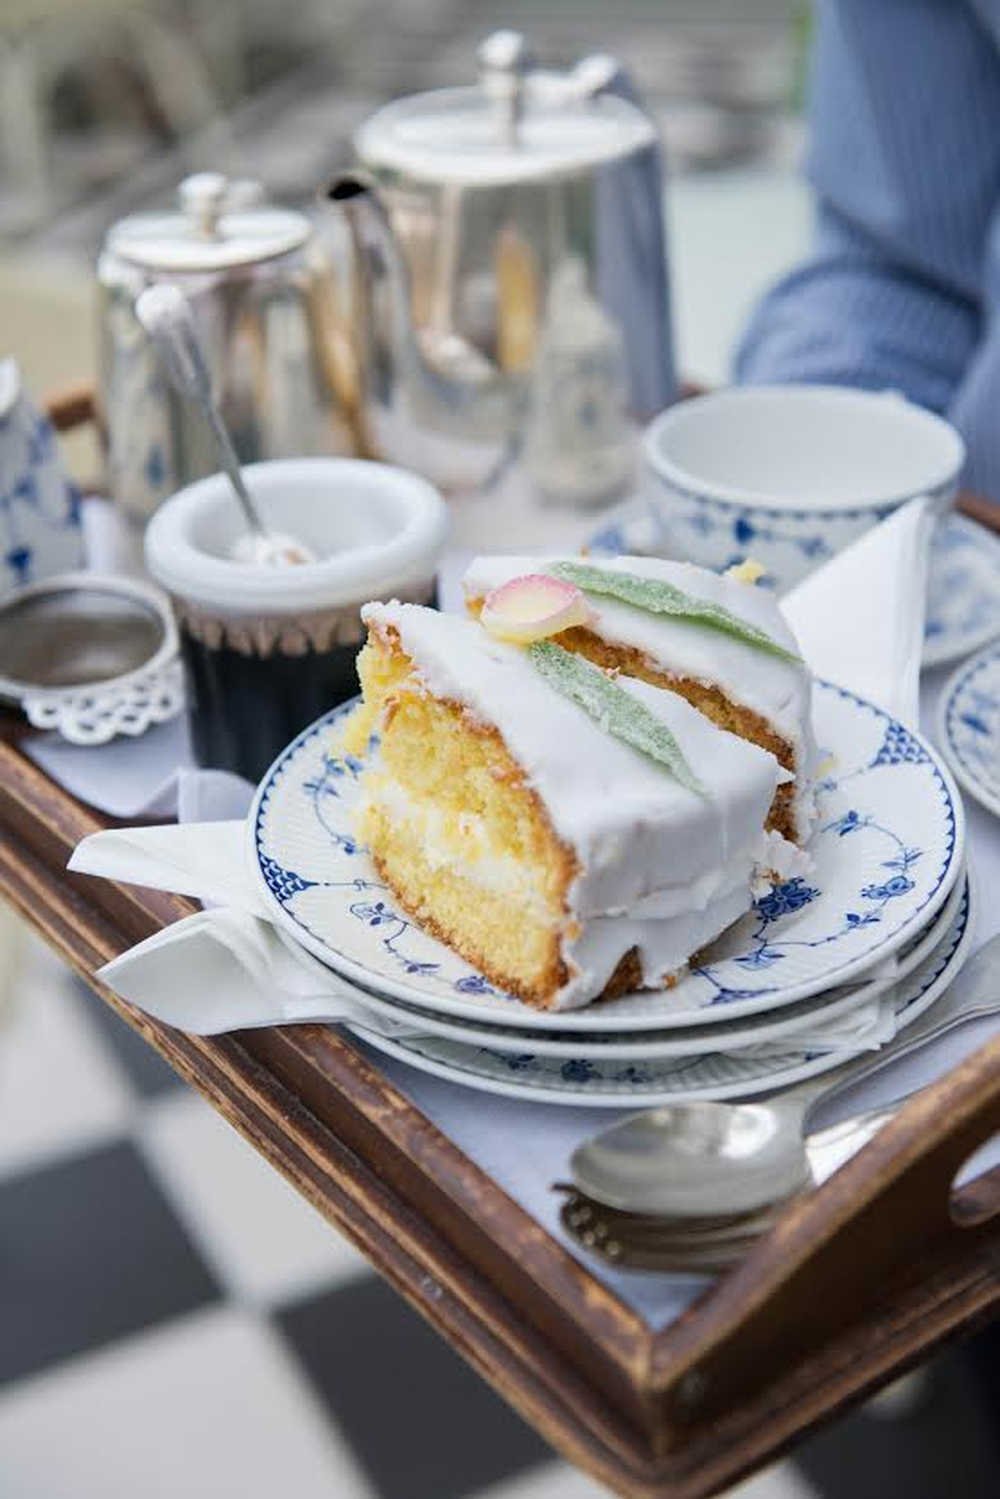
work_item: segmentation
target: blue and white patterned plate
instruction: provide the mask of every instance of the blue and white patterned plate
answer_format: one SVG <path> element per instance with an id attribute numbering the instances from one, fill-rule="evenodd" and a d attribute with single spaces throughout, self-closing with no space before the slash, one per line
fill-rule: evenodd
<path id="1" fill-rule="evenodd" d="M 960 667 L 944 687 L 939 711 L 938 740 L 951 767 L 964 788 L 987 809 L 1000 817 L 1000 640 Z"/>
<path id="2" fill-rule="evenodd" d="M 561 1059 L 528 1052 L 513 1056 L 490 1048 L 430 1037 L 398 1040 L 366 1034 L 360 1039 L 395 1058 L 447 1080 L 495 1094 L 546 1103 L 611 1107 L 644 1107 L 698 1099 L 720 1100 L 742 1098 L 789 1086 L 837 1067 L 847 1059 L 845 1052 L 819 1053 L 793 1049 L 756 1054 L 714 1052 L 684 1059 L 626 1062 L 615 1060 L 604 1061 L 590 1053 L 577 1059 Z M 946 934 L 925 961 L 894 992 L 897 1034 L 923 1014 L 957 975 L 969 952 L 974 930 L 972 887 L 966 882 L 965 895 Z"/>
<path id="3" fill-rule="evenodd" d="M 640 992 L 579 1011 L 540 1012 L 499 991 L 446 946 L 420 929 L 396 904 L 352 830 L 362 764 L 334 752 L 336 721 L 349 705 L 325 716 L 295 740 L 264 776 L 248 821 L 250 862 L 273 921 L 301 945 L 360 986 L 445 1013 L 545 1030 L 636 1031 L 738 1018 L 782 1006 L 856 978 L 919 934 L 944 902 L 961 868 L 964 839 L 963 806 L 949 774 L 928 744 L 876 707 L 839 688 L 817 683 L 814 701 L 815 729 L 831 770 L 819 786 L 820 819 L 811 847 L 815 871 L 776 886 L 716 942 L 704 962 L 684 975 L 672 990 Z"/>
<path id="4" fill-rule="evenodd" d="M 952 511 L 941 519 L 935 529 L 931 550 L 923 663 L 927 668 L 963 658 L 1000 633 L 1000 537 L 968 518 Z M 663 555 L 663 533 L 652 507 L 639 496 L 624 502 L 588 541 L 590 552 L 606 555 L 636 554 Z"/>

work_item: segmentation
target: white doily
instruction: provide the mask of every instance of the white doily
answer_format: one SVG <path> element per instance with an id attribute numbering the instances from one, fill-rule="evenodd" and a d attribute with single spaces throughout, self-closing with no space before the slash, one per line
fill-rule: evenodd
<path id="1" fill-rule="evenodd" d="M 118 735 L 139 736 L 154 724 L 165 722 L 178 713 L 184 702 L 184 686 L 180 662 L 175 659 L 156 671 L 121 684 L 98 685 L 76 690 L 40 691 L 23 697 L 21 706 L 31 724 L 42 729 L 55 730 L 70 742 L 81 745 L 104 744 Z"/>

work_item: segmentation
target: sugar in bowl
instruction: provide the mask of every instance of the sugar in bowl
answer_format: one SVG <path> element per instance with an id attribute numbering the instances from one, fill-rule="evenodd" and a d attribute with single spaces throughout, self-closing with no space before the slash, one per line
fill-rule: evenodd
<path id="1" fill-rule="evenodd" d="M 256 781 L 286 744 L 321 713 L 353 696 L 357 690 L 354 662 L 364 634 L 359 609 L 368 599 L 393 597 L 427 604 L 434 599 L 436 571 L 448 524 L 444 502 L 430 483 L 400 468 L 363 460 L 305 458 L 276 460 L 245 466 L 244 477 L 267 523 L 298 536 L 318 560 L 299 565 L 271 566 L 233 560 L 233 547 L 245 524 L 225 475 L 215 474 L 181 490 L 162 505 L 145 532 L 146 563 L 152 576 L 171 596 L 179 630 L 194 754 L 200 765 L 230 770 Z"/>

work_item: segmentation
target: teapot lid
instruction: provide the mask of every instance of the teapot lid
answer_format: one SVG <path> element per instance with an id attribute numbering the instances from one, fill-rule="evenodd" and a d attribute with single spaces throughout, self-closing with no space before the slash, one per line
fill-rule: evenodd
<path id="1" fill-rule="evenodd" d="M 355 148 L 364 165 L 397 171 L 418 179 L 489 186 L 585 170 L 625 156 L 656 141 L 654 124 L 636 103 L 604 90 L 621 71 L 612 58 L 586 58 L 567 73 L 531 68 L 527 46 L 518 32 L 495 32 L 479 48 L 480 80 L 478 86 L 441 89 L 397 100 L 376 112 L 355 134 Z"/>
<path id="2" fill-rule="evenodd" d="M 226 179 L 222 174 L 207 172 L 188 176 L 178 189 L 181 211 L 170 214 L 137 214 L 123 219 L 110 230 L 106 247 L 123 259 L 156 273 L 217 271 L 270 259 L 301 247 L 311 233 L 309 221 L 302 213 L 261 203 L 262 191 L 258 183 Z"/>

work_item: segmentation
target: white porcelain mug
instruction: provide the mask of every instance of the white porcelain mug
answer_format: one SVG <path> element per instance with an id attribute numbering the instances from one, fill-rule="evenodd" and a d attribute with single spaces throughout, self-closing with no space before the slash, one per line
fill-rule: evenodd
<path id="1" fill-rule="evenodd" d="M 32 403 L 23 390 L 18 366 L 13 359 L 0 360 L 0 598 L 20 587 L 82 566 L 83 546 L 78 491 L 64 470 L 51 423 Z"/>
<path id="2" fill-rule="evenodd" d="M 664 548 L 670 555 L 721 570 L 750 556 L 764 566 L 768 583 L 782 593 L 912 497 L 927 494 L 943 509 L 954 496 L 965 455 L 963 440 L 947 422 L 892 392 L 876 393 L 831 386 L 773 385 L 731 388 L 678 403 L 652 421 L 644 436 L 642 486 L 664 531 Z"/>

